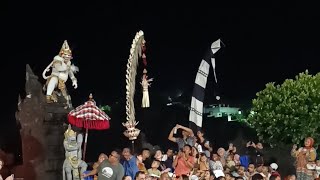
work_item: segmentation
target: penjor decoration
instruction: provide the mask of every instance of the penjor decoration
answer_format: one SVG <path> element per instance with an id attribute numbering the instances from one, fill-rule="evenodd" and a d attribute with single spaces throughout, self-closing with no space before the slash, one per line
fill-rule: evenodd
<path id="1" fill-rule="evenodd" d="M 198 130 L 202 127 L 202 123 L 203 103 L 205 94 L 205 90 L 208 76 L 209 74 L 210 64 L 212 64 L 212 66 L 214 74 L 215 81 L 217 84 L 217 80 L 215 70 L 215 60 L 214 56 L 217 51 L 221 48 L 221 44 L 220 46 L 221 41 L 219 38 L 218 40 L 212 43 L 210 49 L 202 60 L 198 70 L 198 72 L 196 76 L 191 103 L 189 118 L 190 127 L 194 130 Z M 221 99 L 219 98 L 221 97 L 217 96 L 217 100 Z"/>
<path id="2" fill-rule="evenodd" d="M 130 139 L 128 140 L 131 140 L 133 145 L 134 145 L 134 141 L 138 136 L 140 132 L 141 131 L 135 127 L 138 123 L 135 119 L 134 97 L 135 91 L 135 86 L 137 70 L 139 56 L 140 58 L 144 53 L 142 55 L 142 50 L 145 49 L 145 44 L 144 35 L 143 31 L 138 31 L 140 32 L 137 32 L 131 46 L 130 53 L 127 65 L 126 76 L 126 116 L 127 114 L 126 120 L 127 120 L 123 125 L 128 129 L 124 131 L 124 135 Z M 146 66 L 146 60 L 144 60 L 145 64 Z"/>
<path id="3" fill-rule="evenodd" d="M 44 91 L 46 91 L 46 95 L 47 103 L 57 102 L 58 100 L 56 96 L 61 94 L 56 91 L 56 87 L 60 91 L 67 102 L 67 107 L 65 108 L 71 108 L 71 99 L 69 95 L 68 96 L 67 91 L 65 83 L 68 80 L 69 76 L 75 89 L 77 88 L 77 80 L 74 74 L 79 71 L 79 68 L 75 66 L 71 63 L 72 56 L 72 52 L 66 40 L 65 40 L 60 51 L 58 55 L 55 56 L 53 60 L 46 68 L 43 72 L 42 75 L 45 80 L 47 80 L 45 85 L 44 87 Z M 52 69 L 51 71 L 51 75 L 46 77 L 46 73 L 50 71 L 50 67 Z"/>

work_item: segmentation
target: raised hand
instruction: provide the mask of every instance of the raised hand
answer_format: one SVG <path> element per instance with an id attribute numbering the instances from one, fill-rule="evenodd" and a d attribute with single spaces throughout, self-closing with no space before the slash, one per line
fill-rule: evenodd
<path id="1" fill-rule="evenodd" d="M 252 146 L 251 145 L 251 141 L 249 141 L 248 143 L 247 141 L 246 147 Z"/>
<path id="2" fill-rule="evenodd" d="M 298 149 L 297 148 L 297 145 L 295 143 L 292 148 L 294 150 Z"/>
<path id="3" fill-rule="evenodd" d="M 233 144 L 231 143 L 230 142 L 228 150 L 232 151 L 233 149 Z"/>
<path id="4" fill-rule="evenodd" d="M 251 146 L 255 148 L 256 148 L 256 145 L 253 141 L 251 145 Z"/>
<path id="5" fill-rule="evenodd" d="M 181 125 L 177 124 L 176 123 L 176 127 L 177 129 L 181 128 Z"/>
<path id="6" fill-rule="evenodd" d="M 14 180 L 14 175 L 13 174 L 9 176 L 4 180 Z"/>
<path id="7" fill-rule="evenodd" d="M 75 89 L 77 89 L 78 86 L 76 81 L 74 81 L 72 85 L 74 88 Z"/>

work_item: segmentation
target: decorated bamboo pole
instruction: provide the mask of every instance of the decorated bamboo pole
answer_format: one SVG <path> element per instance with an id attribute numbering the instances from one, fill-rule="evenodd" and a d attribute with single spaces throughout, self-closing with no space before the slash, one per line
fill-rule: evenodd
<path id="1" fill-rule="evenodd" d="M 124 135 L 132 142 L 132 151 L 134 151 L 134 140 L 136 140 L 140 132 L 140 130 L 136 128 L 136 124 L 140 123 L 135 120 L 134 95 L 135 93 L 135 86 L 136 78 L 138 63 L 138 59 L 143 55 L 142 51 L 145 47 L 145 44 L 144 35 L 143 31 L 138 31 L 140 32 L 137 32 L 131 46 L 130 53 L 127 65 L 126 76 L 126 122 L 122 123 L 124 127 L 128 128 L 124 131 Z"/>

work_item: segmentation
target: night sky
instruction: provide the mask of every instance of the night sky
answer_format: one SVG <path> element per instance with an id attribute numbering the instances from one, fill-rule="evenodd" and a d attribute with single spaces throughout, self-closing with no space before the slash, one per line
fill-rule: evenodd
<path id="1" fill-rule="evenodd" d="M 149 90 L 151 105 L 155 104 L 159 107 L 165 106 L 167 96 L 173 97 L 181 91 L 185 102 L 189 104 L 196 73 L 202 57 L 212 42 L 220 38 L 226 46 L 217 53 L 216 60 L 216 70 L 218 78 L 218 85 L 213 85 L 213 76 L 211 68 L 205 103 L 214 103 L 213 95 L 215 91 L 221 95 L 222 101 L 231 105 L 242 106 L 250 106 L 251 99 L 255 97 L 255 93 L 263 89 L 265 84 L 273 81 L 280 83 L 287 78 L 292 78 L 299 73 L 308 69 L 310 73 L 317 73 L 320 69 L 319 56 L 320 45 L 319 26 L 320 14 L 307 6 L 292 2 L 279 4 L 258 4 L 250 2 L 220 2 L 202 3 L 198 2 L 182 3 L 156 3 L 152 1 L 112 2 L 107 1 L 101 2 L 90 1 L 86 2 L 45 1 L 41 3 L 28 1 L 20 2 L 14 1 L 1 6 L 1 40 L 2 84 L 1 88 L 2 102 L 1 134 L 9 134 L 13 132 L 15 122 L 14 117 L 18 94 L 23 92 L 25 73 L 25 64 L 29 64 L 42 81 L 41 73 L 59 51 L 65 38 L 73 50 L 74 62 L 81 70 L 76 76 L 78 80 L 78 90 L 72 90 L 71 81 L 67 82 L 74 106 L 78 106 L 87 100 L 89 93 L 93 93 L 98 104 L 107 104 L 111 105 L 119 103 L 120 112 L 124 112 L 125 106 L 120 104 L 125 100 L 125 70 L 131 44 L 136 32 L 143 30 L 145 34 L 149 77 L 154 77 L 154 82 Z M 139 105 L 142 98 L 138 95 L 137 100 Z"/>

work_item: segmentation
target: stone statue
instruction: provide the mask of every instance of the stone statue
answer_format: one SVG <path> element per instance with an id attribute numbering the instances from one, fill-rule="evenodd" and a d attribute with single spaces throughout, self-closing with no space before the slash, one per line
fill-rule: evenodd
<path id="1" fill-rule="evenodd" d="M 73 87 L 76 89 L 78 85 L 77 84 L 77 80 L 74 74 L 79 71 L 79 68 L 71 64 L 72 54 L 72 52 L 66 40 L 65 40 L 60 51 L 58 55 L 54 57 L 53 61 L 49 64 L 43 72 L 42 75 L 45 80 L 47 80 L 46 85 L 45 83 L 44 90 L 46 91 L 46 95 L 47 103 L 57 102 L 57 95 L 61 95 L 59 93 L 54 90 L 58 88 L 66 100 L 69 107 L 71 107 L 71 103 L 70 102 L 71 98 L 70 97 L 67 93 L 67 91 L 65 83 L 68 79 L 70 75 L 70 79 L 71 77 Z M 46 76 L 46 73 L 50 71 L 50 68 L 52 68 L 52 71 L 50 76 Z"/>
<path id="2" fill-rule="evenodd" d="M 82 159 L 82 152 L 81 148 L 83 140 L 83 138 L 82 134 L 76 134 L 76 132 L 71 129 L 71 125 L 69 125 L 67 130 L 65 132 L 64 146 L 65 150 L 65 156 L 66 158 L 63 164 L 63 180 L 82 180 L 84 179 L 80 176 L 87 170 L 87 163 L 80 159 Z"/>

